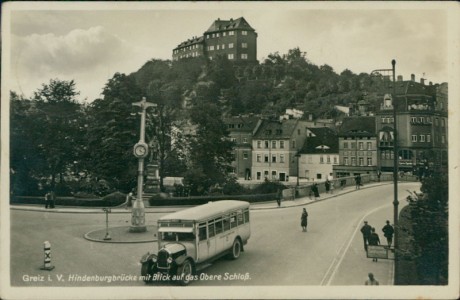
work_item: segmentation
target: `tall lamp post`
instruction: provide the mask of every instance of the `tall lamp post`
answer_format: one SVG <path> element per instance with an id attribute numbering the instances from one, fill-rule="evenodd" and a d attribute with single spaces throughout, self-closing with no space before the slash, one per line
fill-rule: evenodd
<path id="1" fill-rule="evenodd" d="M 132 103 L 133 106 L 139 106 L 141 109 L 140 138 L 138 143 L 135 144 L 133 150 L 134 155 L 138 158 L 138 170 L 137 191 L 137 195 L 136 199 L 133 204 L 132 208 L 132 212 L 130 232 L 146 232 L 145 219 L 145 208 L 143 202 L 143 187 L 144 165 L 144 160 L 148 153 L 148 146 L 145 142 L 145 131 L 146 109 L 150 107 L 156 107 L 156 104 L 147 102 L 145 97 L 143 97 L 142 100 L 143 101 Z"/>
<path id="2" fill-rule="evenodd" d="M 396 89 L 395 70 L 396 60 L 393 59 L 391 63 L 392 63 L 392 69 L 385 69 L 375 70 L 371 72 L 371 76 L 375 74 L 381 74 L 381 72 L 391 72 L 392 74 L 393 85 L 392 90 L 393 119 L 394 120 L 393 133 L 394 138 L 393 147 L 393 153 L 394 157 L 393 164 L 393 171 L 394 193 L 393 205 L 394 207 L 394 222 L 395 235 L 394 240 L 395 258 L 396 260 L 396 249 L 398 249 L 398 236 L 399 232 L 398 227 L 398 207 L 399 203 L 398 198 L 398 169 L 399 163 L 398 161 L 399 157 L 398 153 L 397 124 L 396 101 Z"/>
<path id="3" fill-rule="evenodd" d="M 297 179 L 295 192 L 295 196 L 297 196 L 297 192 L 299 187 L 299 184 L 300 164 L 299 165 L 301 155 L 300 152 L 297 152 L 295 155 L 295 156 L 297 159 Z"/>

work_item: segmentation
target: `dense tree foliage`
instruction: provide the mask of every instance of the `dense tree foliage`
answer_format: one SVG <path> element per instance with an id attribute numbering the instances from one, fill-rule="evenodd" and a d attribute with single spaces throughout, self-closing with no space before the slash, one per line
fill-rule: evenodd
<path id="1" fill-rule="evenodd" d="M 333 105 L 348 105 L 364 98 L 373 104 L 377 99 L 377 95 L 388 88 L 382 78 L 374 78 L 364 73 L 357 75 L 346 69 L 338 74 L 328 65 L 316 66 L 308 60 L 307 53 L 295 47 L 286 54 L 272 53 L 260 64 L 235 64 L 222 56 L 210 61 L 200 58 L 190 58 L 178 61 L 152 59 L 144 64 L 138 71 L 128 75 L 116 73 L 105 85 L 102 98 L 96 99 L 89 104 L 78 103 L 75 98 L 78 94 L 73 81 L 53 80 L 39 88 L 32 99 L 24 99 L 14 93 L 11 94 L 12 166 L 14 191 L 28 194 L 37 189 L 42 180 L 51 187 L 57 182 L 65 182 L 65 175 L 78 175 L 79 179 L 91 183 L 87 189 L 92 190 L 94 185 L 108 185 L 107 192 L 115 189 L 126 191 L 135 186 L 137 165 L 131 149 L 139 138 L 139 109 L 131 105 L 145 97 L 158 107 L 147 109 L 146 140 L 150 145 L 152 155 L 149 160 L 155 159 L 159 163 L 161 179 L 167 176 L 185 176 L 192 182 L 202 182 L 202 187 L 195 186 L 194 193 L 203 192 L 211 186 L 227 182 L 226 169 L 230 162 L 230 148 L 220 116 L 250 113 L 269 115 L 280 115 L 288 108 L 296 108 L 304 111 L 306 116 L 333 118 L 339 116 Z"/>

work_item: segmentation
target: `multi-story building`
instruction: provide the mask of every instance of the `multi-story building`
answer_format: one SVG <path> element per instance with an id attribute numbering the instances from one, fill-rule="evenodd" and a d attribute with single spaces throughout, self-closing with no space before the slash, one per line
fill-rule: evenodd
<path id="1" fill-rule="evenodd" d="M 300 154 L 299 163 L 299 177 L 304 178 L 309 181 L 322 180 L 326 180 L 327 177 L 333 175 L 333 165 L 339 165 L 339 143 L 337 133 L 333 129 L 326 127 L 320 128 L 307 128 L 307 136 L 304 144 L 299 153 Z"/>
<path id="2" fill-rule="evenodd" d="M 203 36 L 198 37 L 194 37 L 183 42 L 173 49 L 173 60 L 176 61 L 183 58 L 194 57 L 204 57 L 211 60 L 219 56 L 226 56 L 230 61 L 237 62 L 248 62 L 253 63 L 257 62 L 257 33 L 242 16 L 238 19 L 222 20 L 218 19 L 212 23 L 208 30 L 204 32 Z"/>
<path id="3" fill-rule="evenodd" d="M 253 137 L 252 168 L 253 180 L 270 180 L 289 181 L 289 176 L 298 176 L 298 170 L 297 155 L 304 143 L 307 135 L 307 128 L 306 123 L 297 119 L 291 119 L 287 120 L 263 120 L 261 124 L 256 131 Z"/>
<path id="4" fill-rule="evenodd" d="M 419 83 L 415 81 L 415 77 L 413 74 L 410 81 L 403 81 L 400 75 L 395 87 L 396 93 L 396 99 L 395 104 L 390 94 L 385 95 L 376 112 L 376 129 L 378 134 L 379 168 L 383 171 L 393 171 L 394 163 L 394 126 L 393 109 L 396 104 L 396 122 L 398 149 L 398 167 L 401 171 L 418 173 L 420 169 L 424 169 L 429 161 L 439 163 L 438 166 L 447 165 L 447 84 L 437 85 L 425 85 L 423 78 Z"/>
<path id="5" fill-rule="evenodd" d="M 341 126 L 338 132 L 339 142 L 339 165 L 333 165 L 334 177 L 354 176 L 360 174 L 376 174 L 378 168 L 377 155 L 377 139 L 375 117 L 373 116 L 354 116 L 344 118 Z"/>
<path id="6" fill-rule="evenodd" d="M 237 178 L 244 178 L 246 181 L 252 178 L 251 172 L 252 164 L 252 145 L 253 135 L 262 122 L 259 116 L 249 115 L 250 116 L 235 116 L 224 118 L 224 123 L 226 124 L 230 139 L 236 143 L 233 152 L 234 158 L 232 162 L 232 169 Z"/>

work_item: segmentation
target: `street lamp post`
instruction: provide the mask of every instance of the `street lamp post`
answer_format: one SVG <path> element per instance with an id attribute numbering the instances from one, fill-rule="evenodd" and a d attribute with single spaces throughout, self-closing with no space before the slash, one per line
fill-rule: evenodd
<path id="1" fill-rule="evenodd" d="M 398 145 L 398 138 L 397 140 L 398 132 L 397 128 L 396 95 L 396 89 L 395 70 L 396 60 L 393 59 L 391 63 L 392 63 L 392 69 L 385 69 L 375 70 L 371 72 L 371 77 L 374 73 L 379 74 L 382 72 L 392 72 L 392 78 L 393 83 L 392 92 L 393 118 L 394 125 L 393 128 L 394 143 L 393 141 L 393 157 L 394 155 L 393 164 L 393 176 L 394 190 L 393 205 L 394 209 L 393 216 L 394 230 L 395 228 L 394 239 L 395 259 L 397 259 L 396 254 L 396 249 L 398 249 L 398 237 L 399 233 L 398 226 L 398 207 L 399 203 L 398 196 L 398 168 L 399 164 Z M 395 274 L 396 272 L 396 268 L 397 264 L 395 264 Z"/>
<path id="2" fill-rule="evenodd" d="M 300 163 L 299 165 L 300 158 L 301 156 L 299 152 L 297 152 L 295 156 L 297 159 L 297 180 L 296 185 L 295 196 L 297 196 L 297 192 L 299 187 L 299 181 L 300 169 L 299 171 L 300 167 Z"/>
<path id="3" fill-rule="evenodd" d="M 132 212 L 130 232 L 146 232 L 145 219 L 145 208 L 143 202 L 143 187 L 144 165 L 144 160 L 148 153 L 148 146 L 145 142 L 145 131 L 146 109 L 150 107 L 156 107 L 156 104 L 147 102 L 144 96 L 141 101 L 139 102 L 132 103 L 133 106 L 139 106 L 141 109 L 140 136 L 139 142 L 135 144 L 133 149 L 134 155 L 139 159 L 138 166 L 137 195 L 136 199 L 133 204 L 132 208 Z"/>

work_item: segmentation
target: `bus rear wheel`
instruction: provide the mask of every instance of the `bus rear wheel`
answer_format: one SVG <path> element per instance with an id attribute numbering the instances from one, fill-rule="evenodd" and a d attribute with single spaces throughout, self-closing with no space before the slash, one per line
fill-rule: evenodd
<path id="1" fill-rule="evenodd" d="M 239 257 L 241 253 L 241 243 L 239 239 L 235 239 L 232 246 L 230 256 L 230 258 L 234 260 L 239 258 Z"/>

